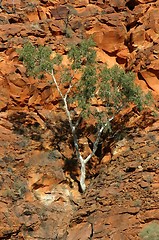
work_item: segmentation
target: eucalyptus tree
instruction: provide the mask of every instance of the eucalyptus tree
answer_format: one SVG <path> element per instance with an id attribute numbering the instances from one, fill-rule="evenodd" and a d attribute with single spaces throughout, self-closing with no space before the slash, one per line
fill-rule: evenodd
<path id="1" fill-rule="evenodd" d="M 57 54 L 54 58 L 50 57 L 52 52 L 51 48 L 44 46 L 40 46 L 36 47 L 30 43 L 25 44 L 19 52 L 19 59 L 25 64 L 27 71 L 27 75 L 39 76 L 40 77 L 45 76 L 46 72 L 50 74 L 52 83 L 55 85 L 63 104 L 63 108 L 68 120 L 73 140 L 76 156 L 81 166 L 80 185 L 83 192 L 86 190 L 86 186 L 85 182 L 86 178 L 86 165 L 95 154 L 97 150 L 102 133 L 111 129 L 112 121 L 117 114 L 131 103 L 135 104 L 140 111 L 147 103 L 150 96 L 149 94 L 145 95 L 142 91 L 139 86 L 135 85 L 134 80 L 134 74 L 131 72 L 126 72 L 118 66 L 116 66 L 109 68 L 105 65 L 99 64 L 96 60 L 95 44 L 92 39 L 88 39 L 80 42 L 80 43 L 70 46 L 67 54 L 69 61 L 68 67 L 64 67 L 62 64 L 62 56 Z M 80 150 L 78 135 L 78 131 L 80 127 L 80 122 L 84 117 L 86 121 L 90 117 L 95 120 L 96 136 L 91 152 L 84 158 Z M 101 102 L 102 108 L 92 107 L 92 99 L 97 99 Z M 76 111 L 71 110 L 73 105 L 76 106 Z M 55 73 L 59 70 L 58 74 Z"/>

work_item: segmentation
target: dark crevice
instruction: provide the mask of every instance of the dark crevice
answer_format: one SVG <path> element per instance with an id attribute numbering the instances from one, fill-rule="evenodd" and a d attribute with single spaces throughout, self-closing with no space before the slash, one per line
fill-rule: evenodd
<path id="1" fill-rule="evenodd" d="M 109 53 L 111 52 L 109 52 L 105 50 L 103 50 L 106 54 L 113 57 L 116 56 L 116 55 L 118 51 L 117 49 L 116 51 Z"/>
<path id="2" fill-rule="evenodd" d="M 18 22 L 19 24 L 20 22 L 18 18 L 18 20 L 13 18 L 11 18 L 8 20 L 10 24 L 13 24 Z"/>
<path id="3" fill-rule="evenodd" d="M 5 52 L 3 51 L 7 50 L 8 46 L 7 48 L 7 45 L 1 45 L 0 48 L 0 52 Z M 6 41 L 5 40 L 5 42 L 6 42 Z M 4 42 L 3 41 L 3 43 L 4 43 Z"/>
<path id="4" fill-rule="evenodd" d="M 141 25 L 143 24 L 139 22 L 138 21 L 137 19 L 136 21 L 134 21 L 130 23 L 129 22 L 126 26 L 127 32 L 129 32 L 131 28 L 135 28 L 134 27 L 136 28 Z"/>
<path id="5" fill-rule="evenodd" d="M 11 237 L 15 237 L 14 239 L 18 239 L 16 237 L 18 235 L 20 231 L 20 230 L 19 228 L 17 231 L 5 233 L 1 238 L 0 236 L 0 240 L 1 239 L 5 240 L 12 239 L 14 238 Z"/>
<path id="6" fill-rule="evenodd" d="M 116 61 L 118 64 L 126 64 L 127 63 L 127 59 L 121 58 L 117 56 Z"/>
<path id="7" fill-rule="evenodd" d="M 133 10 L 135 7 L 136 6 L 139 4 L 134 0 L 129 0 L 126 4 L 126 6 L 130 9 L 128 10 Z"/>
<path id="8" fill-rule="evenodd" d="M 91 233 L 89 239 L 90 240 L 94 239 L 93 238 L 94 232 L 93 227 L 93 223 L 90 223 L 91 227 Z"/>
<path id="9" fill-rule="evenodd" d="M 4 106 L 6 107 L 1 108 L 1 113 L 7 111 L 8 107 L 9 106 Z"/>
<path id="10" fill-rule="evenodd" d="M 158 221 L 158 218 L 157 217 L 155 218 L 156 217 L 152 218 L 154 217 L 146 219 L 145 220 L 144 222 L 147 223 L 151 223 L 153 221 Z"/>
<path id="11" fill-rule="evenodd" d="M 126 173 L 134 172 L 136 169 L 136 167 L 129 167 L 127 168 L 126 168 L 125 172 L 126 170 Z"/>
<path id="12" fill-rule="evenodd" d="M 157 78 L 159 78 L 159 71 L 154 69 L 150 67 L 149 70 L 149 71 L 155 75 L 156 75 Z"/>

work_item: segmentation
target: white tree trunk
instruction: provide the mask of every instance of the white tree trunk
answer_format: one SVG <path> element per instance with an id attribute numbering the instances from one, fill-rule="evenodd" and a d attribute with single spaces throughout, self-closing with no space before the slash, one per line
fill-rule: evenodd
<path id="1" fill-rule="evenodd" d="M 83 158 L 81 157 L 80 156 L 81 170 L 80 181 L 80 185 L 82 192 L 85 192 L 86 188 L 85 180 L 86 178 L 86 165 Z"/>
<path id="2" fill-rule="evenodd" d="M 85 178 L 86 180 L 86 165 L 87 163 L 92 157 L 95 153 L 98 147 L 99 141 L 102 133 L 105 128 L 108 124 L 108 122 L 112 121 L 114 117 L 110 118 L 106 123 L 101 126 L 97 133 L 97 137 L 96 140 L 93 145 L 93 149 L 91 153 L 84 159 L 81 155 L 79 148 L 78 140 L 77 137 L 76 133 L 76 129 L 78 126 L 80 117 L 77 121 L 75 124 L 75 126 L 72 121 L 71 116 L 68 105 L 67 98 L 70 91 L 72 87 L 72 85 L 69 86 L 68 90 L 64 96 L 63 93 L 62 93 L 54 75 L 53 70 L 52 73 L 52 78 L 61 97 L 63 101 L 66 114 L 68 119 L 72 134 L 73 140 L 77 158 L 81 165 L 80 185 L 82 192 L 84 193 L 86 189 Z"/>

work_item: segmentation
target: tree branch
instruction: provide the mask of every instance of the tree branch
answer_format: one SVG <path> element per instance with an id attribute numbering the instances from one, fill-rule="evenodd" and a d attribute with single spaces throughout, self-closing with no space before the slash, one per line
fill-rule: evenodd
<path id="1" fill-rule="evenodd" d="M 73 86 L 72 84 L 71 86 L 71 82 L 69 86 L 69 87 L 64 97 L 67 101 L 67 98 L 70 91 Z"/>
<path id="2" fill-rule="evenodd" d="M 77 120 L 75 124 L 75 128 L 77 128 L 79 124 L 82 117 L 82 110 L 81 113 L 79 115 Z"/>
<path id="3" fill-rule="evenodd" d="M 58 84 L 54 75 L 54 73 L 53 68 L 51 74 L 51 75 L 54 82 L 59 93 L 62 98 L 63 100 L 64 98 L 64 97 L 60 89 Z"/>
<path id="4" fill-rule="evenodd" d="M 114 118 L 114 116 L 112 117 L 103 125 L 102 126 L 99 130 L 97 136 L 97 137 L 94 143 L 93 144 L 93 149 L 91 153 L 84 159 L 85 164 L 90 160 L 95 153 L 97 149 L 100 138 L 103 131 L 108 124 L 108 122 L 111 122 Z"/>
<path id="5" fill-rule="evenodd" d="M 83 159 L 80 153 L 79 148 L 78 141 L 76 133 L 76 125 L 73 125 L 71 116 L 68 106 L 67 100 L 67 96 L 70 90 L 71 90 L 71 86 L 72 86 L 71 84 L 66 94 L 65 93 L 65 97 L 62 93 L 58 84 L 54 75 L 53 69 L 51 75 L 53 80 L 60 95 L 63 101 L 66 114 L 68 118 L 69 124 L 72 132 L 74 144 L 76 152 L 77 158 L 80 159 L 80 162 L 82 158 Z"/>

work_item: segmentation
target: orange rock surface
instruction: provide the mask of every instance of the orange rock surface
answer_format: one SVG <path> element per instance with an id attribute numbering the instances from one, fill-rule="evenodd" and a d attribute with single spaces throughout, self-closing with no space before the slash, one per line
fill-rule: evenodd
<path id="1" fill-rule="evenodd" d="M 59 96 L 54 86 L 49 84 L 50 78 L 49 76 L 41 80 L 26 76 L 26 69 L 18 58 L 18 51 L 27 40 L 36 45 L 40 44 L 50 46 L 54 53 L 64 54 L 63 65 L 69 64 L 66 54 L 70 43 L 77 43 L 83 38 L 92 36 L 96 43 L 97 59 L 98 63 L 106 63 L 110 68 L 116 63 L 127 71 L 134 71 L 136 75 L 136 82 L 146 91 L 150 90 L 155 97 L 155 105 L 158 110 L 159 88 L 159 0 L 120 0 L 114 0 L 80 0 L 76 1 L 68 0 L 1 0 L 0 6 L 0 159 L 0 239 L 24 239 L 93 240 L 122 239 L 139 240 L 139 233 L 144 225 L 154 221 L 159 223 L 159 172 L 158 167 L 159 157 L 158 138 L 159 119 L 146 109 L 141 115 L 134 109 L 129 112 L 129 122 L 124 117 L 124 112 L 115 119 L 113 139 L 104 135 L 98 152 L 87 167 L 87 192 L 82 195 L 79 191 L 79 166 L 75 159 L 65 114 L 60 106 Z M 80 137 L 81 151 L 85 154 L 90 153 L 94 134 L 90 133 L 85 137 Z M 87 123 L 83 122 L 80 127 L 82 132 Z M 99 109 L 97 99 L 93 99 Z M 89 123 L 94 124 L 91 118 Z"/>

